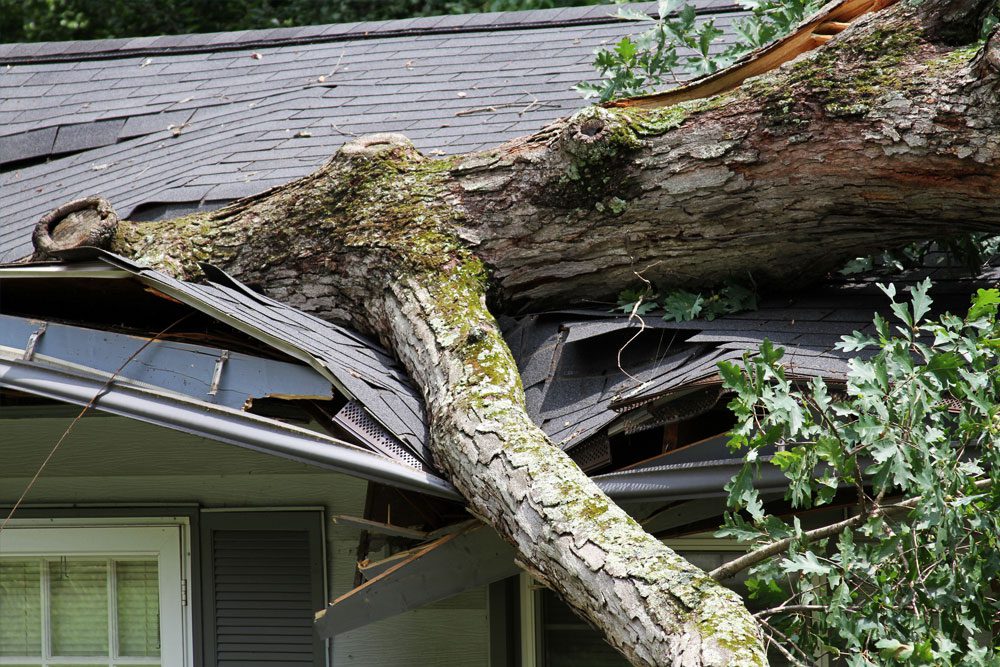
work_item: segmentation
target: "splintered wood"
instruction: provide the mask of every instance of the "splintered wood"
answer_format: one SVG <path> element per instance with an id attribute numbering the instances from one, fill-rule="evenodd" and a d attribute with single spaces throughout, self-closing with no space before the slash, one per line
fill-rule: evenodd
<path id="1" fill-rule="evenodd" d="M 799 29 L 779 40 L 748 54 L 726 69 L 665 92 L 609 102 L 603 106 L 622 108 L 656 108 L 669 106 L 682 102 L 710 97 L 736 88 L 749 78 L 763 74 L 829 41 L 861 16 L 893 5 L 897 0 L 843 0 L 837 3 L 831 3 L 823 10 L 801 25 Z"/>

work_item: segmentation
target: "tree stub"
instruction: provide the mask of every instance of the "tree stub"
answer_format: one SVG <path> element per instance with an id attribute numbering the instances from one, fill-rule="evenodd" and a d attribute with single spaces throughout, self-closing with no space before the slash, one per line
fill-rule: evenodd
<path id="1" fill-rule="evenodd" d="M 83 247 L 94 247 L 109 250 L 119 223 L 119 218 L 108 200 L 97 196 L 90 196 L 63 204 L 43 216 L 36 225 L 32 237 L 32 242 L 36 252 L 33 259 L 37 260 L 54 258 L 62 251 Z"/>

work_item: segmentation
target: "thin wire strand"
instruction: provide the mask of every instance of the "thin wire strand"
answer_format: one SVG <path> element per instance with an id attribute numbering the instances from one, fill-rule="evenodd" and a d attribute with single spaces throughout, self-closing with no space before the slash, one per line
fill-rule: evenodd
<path id="1" fill-rule="evenodd" d="M 132 361 L 150 345 L 190 316 L 189 312 L 149 339 L 126 359 L 108 379 L 82 409 L 67 427 L 51 449 L 22 493 L 0 525 L 0 535 L 7 526 L 41 475 L 62 444 L 76 425 L 106 392 L 128 364 Z"/>
<path id="2" fill-rule="evenodd" d="M 635 303 L 629 314 L 628 323 L 630 324 L 637 320 L 640 326 L 639 330 L 632 335 L 617 352 L 617 365 L 619 370 L 633 382 L 638 385 L 629 391 L 639 390 L 647 383 L 625 370 L 622 361 L 622 355 L 626 349 L 633 342 L 648 328 L 642 316 L 638 314 L 640 308 L 646 295 L 653 292 L 653 284 L 641 274 L 655 267 L 662 262 L 658 261 L 646 267 L 643 271 L 633 272 L 636 277 L 646 285 L 646 291 Z"/>

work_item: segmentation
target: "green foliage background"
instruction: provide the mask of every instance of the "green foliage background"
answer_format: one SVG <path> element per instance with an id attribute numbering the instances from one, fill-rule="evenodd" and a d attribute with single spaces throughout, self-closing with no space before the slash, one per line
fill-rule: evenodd
<path id="1" fill-rule="evenodd" d="M 604 3 L 608 0 L 0 0 L 0 42 L 53 41 L 226 31 L 403 18 L 444 14 L 539 9 Z"/>
<path id="2" fill-rule="evenodd" d="M 794 664 L 812 664 L 815 656 L 830 655 L 850 667 L 885 665 L 992 667 L 1000 662 L 995 651 L 1000 569 L 1000 486 L 1000 363 L 1000 290 L 979 289 L 966 315 L 943 314 L 931 319 L 930 280 L 911 286 L 909 300 L 898 299 L 894 285 L 880 285 L 890 301 L 892 321 L 875 315 L 872 335 L 858 332 L 844 337 L 838 348 L 852 354 L 846 385 L 831 386 L 816 377 L 810 382 L 792 379 L 782 361 L 783 351 L 766 341 L 756 355 L 747 354 L 742 364 L 720 363 L 720 374 L 734 397 L 729 406 L 737 418 L 729 446 L 745 453 L 745 467 L 727 486 L 733 511 L 718 535 L 735 538 L 760 549 L 775 547 L 774 554 L 751 565 L 748 585 L 752 597 L 773 607 L 758 618 L 766 634 Z M 764 459 L 781 469 L 789 482 L 785 497 L 796 513 L 836 502 L 837 495 L 854 486 L 857 504 L 833 530 L 803 531 L 798 517 L 769 515 L 753 481 Z"/>

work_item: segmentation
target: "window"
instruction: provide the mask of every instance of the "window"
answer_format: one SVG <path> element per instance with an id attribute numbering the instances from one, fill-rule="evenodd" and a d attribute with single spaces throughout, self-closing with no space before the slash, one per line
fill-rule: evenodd
<path id="1" fill-rule="evenodd" d="M 0 536 L 0 664 L 21 667 L 186 667 L 186 651 L 181 548 L 182 540 L 181 525 L 162 526 L 43 527 L 33 526 L 8 527 Z"/>

